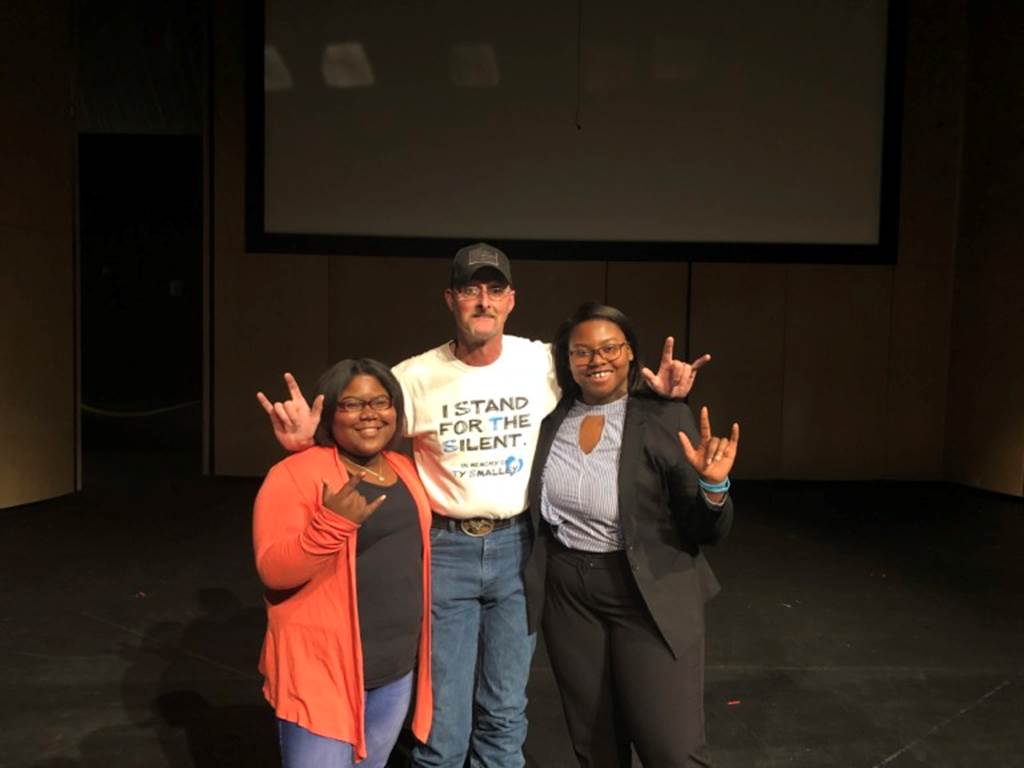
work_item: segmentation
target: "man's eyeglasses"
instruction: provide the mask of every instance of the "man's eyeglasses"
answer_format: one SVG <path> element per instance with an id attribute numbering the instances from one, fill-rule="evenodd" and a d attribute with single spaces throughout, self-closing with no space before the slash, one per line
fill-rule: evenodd
<path id="1" fill-rule="evenodd" d="M 575 347 L 569 350 L 569 356 L 573 363 L 577 365 L 587 364 L 598 354 L 607 362 L 613 362 L 619 358 L 623 349 L 628 346 L 628 342 L 623 342 L 619 343 L 612 343 L 603 345 L 595 349 L 584 347 Z"/>
<path id="2" fill-rule="evenodd" d="M 454 292 L 457 294 L 458 298 L 466 300 L 480 298 L 485 290 L 487 295 L 490 299 L 502 299 L 509 295 L 512 287 L 506 283 L 499 283 L 485 284 L 474 283 L 453 287 Z"/>
<path id="3" fill-rule="evenodd" d="M 388 410 L 392 405 L 392 401 L 391 397 L 382 395 L 369 400 L 365 400 L 357 398 L 344 398 L 338 401 L 337 406 L 337 410 L 347 413 L 360 413 L 368 406 L 374 411 L 378 412 Z"/>

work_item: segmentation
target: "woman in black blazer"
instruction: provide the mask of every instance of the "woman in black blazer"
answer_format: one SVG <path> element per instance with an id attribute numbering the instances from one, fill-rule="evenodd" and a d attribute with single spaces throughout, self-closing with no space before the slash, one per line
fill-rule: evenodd
<path id="1" fill-rule="evenodd" d="M 563 400 L 542 426 L 528 494 L 536 541 L 525 574 L 531 631 L 541 623 L 574 749 L 581 766 L 629 766 L 631 744 L 646 767 L 709 765 L 705 747 L 703 701 L 704 643 L 704 605 L 720 588 L 699 547 L 721 541 L 731 526 L 734 511 L 728 493 L 728 475 L 736 455 L 740 427 L 734 423 L 729 439 L 712 436 L 707 409 L 702 409 L 700 431 L 685 403 L 657 398 L 642 391 L 637 340 L 626 317 L 617 309 L 586 303 L 559 329 L 554 351 Z"/>

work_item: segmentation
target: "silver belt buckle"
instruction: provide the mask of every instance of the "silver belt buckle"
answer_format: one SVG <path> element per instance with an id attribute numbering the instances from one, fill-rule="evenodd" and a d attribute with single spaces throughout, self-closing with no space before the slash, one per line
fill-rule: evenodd
<path id="1" fill-rule="evenodd" d="M 472 537 L 481 537 L 486 535 L 493 531 L 494 527 L 494 521 L 486 518 L 471 518 L 462 520 L 459 524 L 462 531 L 466 534 Z"/>

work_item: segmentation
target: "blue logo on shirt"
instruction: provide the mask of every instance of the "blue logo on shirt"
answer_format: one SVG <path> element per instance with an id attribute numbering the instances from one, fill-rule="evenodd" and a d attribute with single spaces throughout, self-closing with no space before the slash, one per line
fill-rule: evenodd
<path id="1" fill-rule="evenodd" d="M 505 461 L 505 467 L 507 475 L 514 475 L 523 468 L 524 463 L 522 458 L 520 457 L 509 456 Z"/>

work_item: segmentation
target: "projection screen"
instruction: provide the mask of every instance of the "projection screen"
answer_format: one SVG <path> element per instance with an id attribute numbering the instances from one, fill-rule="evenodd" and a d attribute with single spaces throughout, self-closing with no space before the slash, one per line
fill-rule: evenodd
<path id="1" fill-rule="evenodd" d="M 249 248 L 257 251 L 451 254 L 452 244 L 478 239 L 517 244 L 517 256 L 549 253 L 625 258 L 717 258 L 892 262 L 895 245 L 901 66 L 900 17 L 886 0 L 704 0 L 537 2 L 414 2 L 337 0 L 265 1 L 262 15 L 250 20 L 247 78 Z"/>

